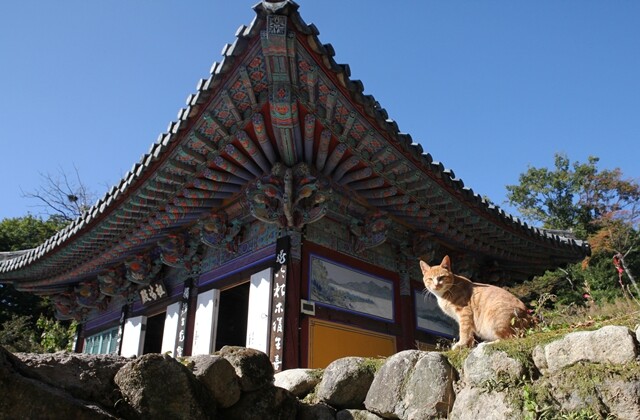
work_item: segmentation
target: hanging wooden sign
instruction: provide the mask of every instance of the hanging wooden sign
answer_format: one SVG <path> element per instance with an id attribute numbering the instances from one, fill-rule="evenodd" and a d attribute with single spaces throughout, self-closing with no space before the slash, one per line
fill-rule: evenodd
<path id="1" fill-rule="evenodd" d="M 143 288 L 138 291 L 142 305 L 154 302 L 168 295 L 166 288 L 161 280 L 158 281 Z"/>
<path id="2" fill-rule="evenodd" d="M 290 243 L 289 236 L 278 239 L 276 246 L 276 254 L 272 286 L 271 307 L 271 327 L 269 355 L 275 371 L 279 373 L 282 369 L 284 349 L 285 312 L 286 300 L 287 268 L 289 259 Z"/>

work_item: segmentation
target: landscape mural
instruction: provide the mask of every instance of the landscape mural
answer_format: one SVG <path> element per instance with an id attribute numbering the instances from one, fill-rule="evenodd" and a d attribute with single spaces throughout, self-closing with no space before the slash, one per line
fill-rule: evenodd
<path id="1" fill-rule="evenodd" d="M 437 303 L 437 299 L 430 293 L 425 294 L 418 291 L 414 290 L 417 326 L 419 329 L 440 334 L 449 337 L 453 337 L 457 336 L 458 327 L 456 322 L 441 310 Z"/>
<path id="2" fill-rule="evenodd" d="M 312 255 L 311 259 L 310 288 L 310 299 L 315 302 L 388 320 L 393 321 L 394 317 L 393 303 L 394 291 L 392 281 L 368 275 L 331 262 Z"/>

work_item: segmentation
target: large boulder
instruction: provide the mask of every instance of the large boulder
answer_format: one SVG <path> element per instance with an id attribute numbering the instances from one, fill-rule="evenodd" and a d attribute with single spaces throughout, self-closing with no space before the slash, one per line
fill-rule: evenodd
<path id="1" fill-rule="evenodd" d="M 370 388 L 365 401 L 365 405 L 368 410 L 386 418 L 419 419 L 446 417 L 453 405 L 455 398 L 453 387 L 453 382 L 455 378 L 455 371 L 446 358 L 440 353 L 415 350 L 406 350 L 389 357 L 385 363 L 378 371 Z"/>
<path id="2" fill-rule="evenodd" d="M 154 354 L 147 354 L 128 363 L 119 370 L 115 377 L 115 382 L 119 387 L 126 402 L 138 418 L 204 419 L 215 419 L 216 407 L 206 388 L 198 381 L 190 370 L 174 359 L 166 355 Z"/>
<path id="3" fill-rule="evenodd" d="M 220 414 L 220 418 L 227 420 L 285 420 L 296 419 L 298 400 L 289 391 L 272 385 L 267 385 L 258 390 L 243 393 L 239 402 L 227 409 L 221 410 Z"/>
<path id="4" fill-rule="evenodd" d="M 311 404 L 302 402 L 298 406 L 297 416 L 296 419 L 299 420 L 336 420 L 336 410 L 332 407 L 323 403 L 319 403 Z"/>
<path id="5" fill-rule="evenodd" d="M 187 359 L 192 363 L 193 373 L 198 380 L 205 385 L 215 400 L 219 407 L 227 408 L 233 405 L 240 399 L 241 393 L 240 382 L 238 377 L 234 368 L 228 360 L 218 355 L 199 355 Z"/>
<path id="6" fill-rule="evenodd" d="M 275 374 L 275 381 L 273 385 L 286 389 L 292 393 L 298 398 L 302 398 L 312 391 L 322 378 L 322 370 L 318 369 L 306 369 L 301 368 L 297 369 L 289 369 Z"/>
<path id="7" fill-rule="evenodd" d="M 477 387 L 465 387 L 457 394 L 455 402 L 448 418 L 455 420 L 476 420 L 480 419 L 503 420 L 518 420 L 524 418 L 523 414 L 520 410 L 513 407 L 508 398 L 506 392 L 494 391 L 490 391 Z"/>
<path id="8" fill-rule="evenodd" d="M 471 351 L 464 363 L 463 370 L 463 382 L 468 385 L 473 386 L 480 386 L 487 382 L 498 382 L 506 379 L 513 381 L 520 379 L 525 372 L 523 364 L 519 361 L 508 356 L 506 352 L 492 350 L 490 344 L 482 343 Z"/>
<path id="9" fill-rule="evenodd" d="M 579 363 L 572 366 L 549 375 L 540 378 L 536 384 L 537 389 L 546 389 L 551 397 L 550 401 L 555 408 L 559 411 L 572 412 L 578 412 L 584 410 L 590 410 L 596 412 L 600 412 L 604 411 L 604 406 L 596 388 L 596 384 L 601 380 L 597 378 L 597 373 L 589 373 L 589 364 Z"/>
<path id="10" fill-rule="evenodd" d="M 32 419 L 63 418 L 87 420 L 116 419 L 112 415 L 93 403 L 79 400 L 62 390 L 41 382 L 35 379 L 25 377 L 20 372 L 27 369 L 20 360 L 0 346 L 0 418 L 7 419 Z"/>
<path id="11" fill-rule="evenodd" d="M 542 346 L 536 346 L 533 352 L 533 359 L 536 366 L 544 373 L 555 372 L 563 368 L 579 362 L 624 364 L 632 361 L 636 358 L 637 350 L 634 337 L 628 328 L 621 326 L 607 326 L 595 331 L 584 331 L 571 333 L 558 340 Z"/>
<path id="12" fill-rule="evenodd" d="M 52 386 L 63 389 L 76 398 L 95 402 L 107 408 L 114 407 L 116 403 L 121 397 L 114 382 L 114 378 L 119 369 L 127 363 L 129 359 L 115 355 L 93 355 L 78 353 L 58 352 L 48 354 L 16 353 L 15 355 L 23 364 L 23 374 Z"/>
<path id="13" fill-rule="evenodd" d="M 338 412 L 336 416 L 336 420 L 382 420 L 383 418 L 377 415 L 366 410 L 346 409 Z"/>
<path id="14" fill-rule="evenodd" d="M 640 366 L 637 360 L 636 336 L 624 327 L 606 327 L 596 331 L 569 334 L 553 343 L 536 347 L 535 362 L 543 374 L 529 377 L 522 364 L 488 344 L 482 344 L 470 352 L 464 363 L 456 397 L 452 386 L 457 374 L 442 353 L 413 350 L 400 352 L 386 359 L 343 358 L 333 363 L 325 370 L 295 369 L 274 375 L 271 363 L 263 352 L 237 347 L 225 347 L 219 354 L 198 356 L 177 360 L 164 355 L 148 354 L 136 359 L 125 359 L 115 356 L 94 356 L 79 354 L 11 354 L 0 347 L 0 418 L 140 419 L 145 418 L 250 420 L 254 419 L 347 420 L 410 419 L 450 418 L 455 419 L 517 419 L 537 413 L 554 416 L 588 413 L 625 419 L 640 419 Z M 306 398 L 300 402 L 295 396 Z"/>
<path id="15" fill-rule="evenodd" d="M 243 392 L 248 392 L 257 390 L 273 383 L 274 379 L 274 368 L 268 356 L 261 351 L 249 348 L 234 346 L 224 346 L 217 354 L 228 360 L 235 369 L 240 381 L 240 386 Z"/>
<path id="16" fill-rule="evenodd" d="M 501 389 L 500 384 L 516 383 L 525 373 L 525 368 L 521 362 L 508 356 L 507 352 L 494 350 L 489 343 L 481 343 L 469 353 L 464 363 L 462 373 L 462 383 L 463 387 L 458 393 L 449 418 L 459 420 L 491 419 L 502 420 L 522 418 L 523 413 L 518 409 L 514 408 L 505 389 Z"/>
<path id="17" fill-rule="evenodd" d="M 609 380 L 604 382 L 600 388 L 600 396 L 603 402 L 608 408 L 609 413 L 617 419 L 624 420 L 633 420 L 640 419 L 640 381 L 636 380 L 632 381 L 614 380 Z"/>
<path id="18" fill-rule="evenodd" d="M 374 378 L 375 366 L 371 360 L 361 357 L 346 357 L 334 361 L 325 369 L 321 380 L 317 389 L 317 399 L 337 408 L 362 408 L 370 386 Z"/>
<path id="19" fill-rule="evenodd" d="M 537 389 L 544 389 L 548 391 L 558 409 L 567 412 L 577 412 L 586 410 L 605 416 L 610 415 L 618 419 L 640 419 L 640 376 L 637 361 L 623 366 L 607 365 L 601 365 L 580 362 L 571 366 L 540 378 L 536 385 Z"/>

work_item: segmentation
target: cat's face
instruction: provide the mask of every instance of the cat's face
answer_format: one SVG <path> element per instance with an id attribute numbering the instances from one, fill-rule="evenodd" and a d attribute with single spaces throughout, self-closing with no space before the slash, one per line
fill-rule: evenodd
<path id="1" fill-rule="evenodd" d="M 420 261 L 420 265 L 423 275 L 423 282 L 426 288 L 431 292 L 439 296 L 441 296 L 452 287 L 454 280 L 454 276 L 450 269 L 449 257 L 447 255 L 440 265 L 430 266 L 423 261 Z"/>

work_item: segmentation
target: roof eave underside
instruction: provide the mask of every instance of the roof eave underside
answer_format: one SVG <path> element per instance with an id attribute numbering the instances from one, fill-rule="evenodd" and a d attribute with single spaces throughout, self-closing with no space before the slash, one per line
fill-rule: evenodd
<path id="1" fill-rule="evenodd" d="M 548 263 L 548 256 L 553 255 L 557 264 L 579 259 L 589 253 L 588 244 L 531 227 L 494 206 L 468 188 L 440 163 L 436 162 L 407 134 L 403 134 L 371 95 L 365 95 L 362 82 L 350 80 L 349 66 L 337 64 L 333 59 L 333 47 L 320 43 L 317 29 L 300 18 L 295 3 L 289 1 L 274 4 L 260 3 L 254 7 L 258 14 L 249 27 L 241 26 L 236 33 L 236 41 L 224 48 L 222 62 L 213 64 L 210 78 L 199 81 L 196 93 L 187 97 L 187 106 L 178 112 L 178 120 L 172 123 L 128 174 L 86 213 L 40 246 L 17 257 L 0 263 L 0 280 L 61 278 L 75 271 L 77 275 L 67 277 L 67 281 L 76 280 L 138 251 L 143 251 L 172 231 L 194 223 L 213 207 L 227 205 L 236 191 L 217 191 L 207 197 L 185 197 L 185 190 L 194 190 L 189 174 L 198 171 L 200 180 L 211 156 L 240 167 L 241 162 L 230 159 L 211 146 L 211 139 L 196 130 L 205 121 L 212 136 L 234 136 L 235 145 L 227 146 L 237 152 L 238 133 L 248 125 L 256 129 L 255 113 L 267 113 L 266 92 L 254 89 L 244 112 L 234 100 L 230 82 L 237 80 L 247 82 L 247 54 L 258 48 L 268 14 L 286 15 L 299 43 L 304 48 L 298 53 L 311 59 L 316 72 L 314 81 L 306 77 L 298 99 L 301 112 L 309 112 L 309 94 L 303 98 L 304 89 L 315 83 L 313 90 L 319 95 L 318 80 L 324 80 L 334 88 L 321 103 L 325 115 L 315 123 L 331 131 L 326 159 L 335 156 L 332 171 L 323 170 L 341 187 L 353 190 L 353 183 L 371 183 L 359 196 L 365 205 L 382 209 L 398 220 L 419 232 L 424 232 L 448 243 L 470 249 L 477 245 L 477 235 L 492 232 L 494 245 L 485 252 L 500 252 L 518 242 L 541 253 L 540 262 Z M 237 124 L 227 128 L 221 121 L 221 116 L 210 111 L 214 103 L 228 103 L 227 112 L 239 114 Z M 336 171 L 348 157 L 358 158 L 360 165 L 336 178 Z M 372 168 L 370 177 L 339 183 L 360 167 Z M 231 171 L 223 175 L 235 178 L 226 185 L 239 185 L 249 182 L 245 172 Z M 354 137 L 354 117 L 365 129 L 359 138 Z M 87 270 L 81 269 L 99 256 L 102 262 Z M 249 136 L 256 145 L 260 145 L 255 133 L 250 131 Z M 504 258 L 518 260 L 516 254 Z M 337 157 L 338 145 L 343 154 Z M 323 135 L 317 132 L 314 141 Z M 333 119 L 327 121 L 327 111 Z"/>

